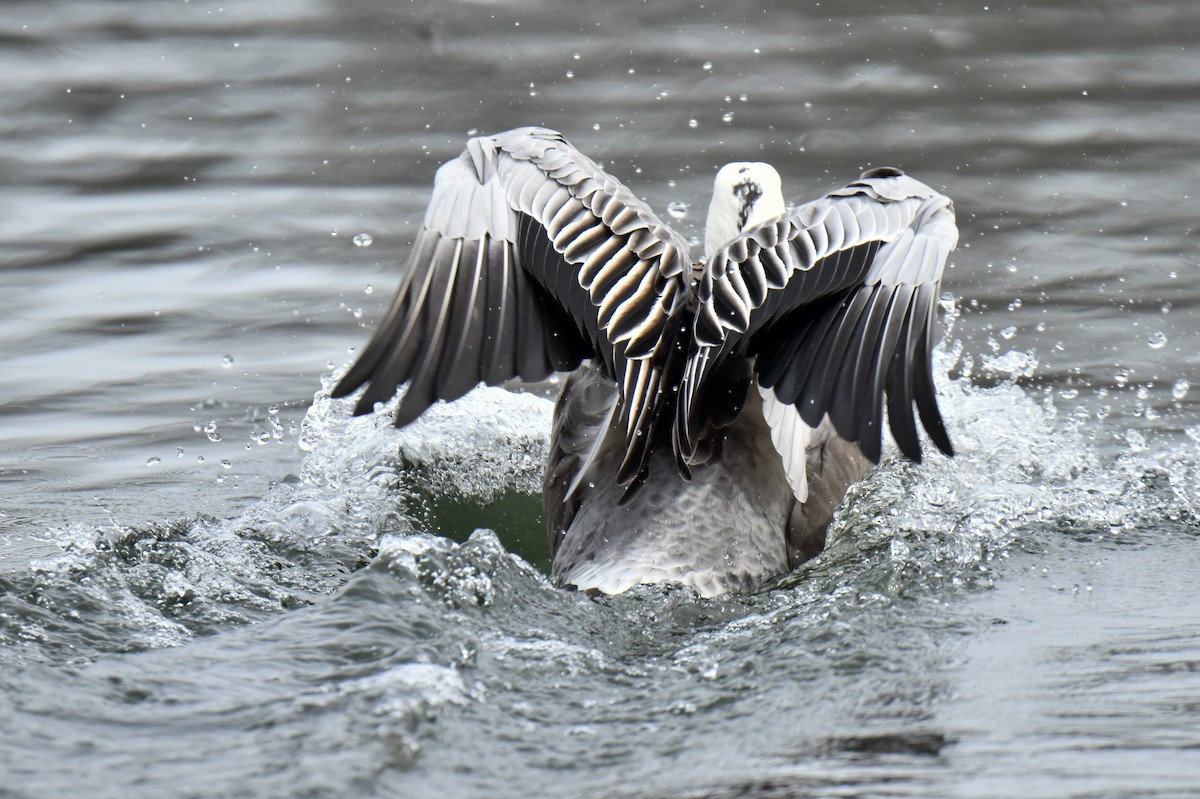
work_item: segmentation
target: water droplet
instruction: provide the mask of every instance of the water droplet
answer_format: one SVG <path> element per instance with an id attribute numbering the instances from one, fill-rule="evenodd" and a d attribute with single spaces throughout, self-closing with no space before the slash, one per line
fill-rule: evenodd
<path id="1" fill-rule="evenodd" d="M 1017 331 L 1016 327 L 1011 326 L 1002 330 L 1000 334 L 1004 339 L 1008 340 L 1012 339 L 1015 335 Z"/>
<path id="2" fill-rule="evenodd" d="M 230 368 L 234 362 L 233 356 L 227 354 L 222 357 L 221 362 L 221 366 L 224 368 Z"/>
<path id="3" fill-rule="evenodd" d="M 364 293 L 369 295 L 373 293 L 373 286 L 371 285 L 367 285 L 364 289 Z"/>
<path id="4" fill-rule="evenodd" d="M 711 71 L 713 68 L 713 64 L 711 61 L 707 61 L 702 64 L 702 69 L 706 71 Z"/>
<path id="5" fill-rule="evenodd" d="M 575 75 L 573 71 L 568 69 L 565 73 L 565 77 L 568 79 L 573 79 Z"/>
<path id="6" fill-rule="evenodd" d="M 722 121 L 726 123 L 732 123 L 734 117 L 734 113 L 730 111 L 723 114 L 722 117 Z"/>
<path id="7" fill-rule="evenodd" d="M 222 459 L 221 464 L 222 468 L 226 469 L 230 469 L 232 465 L 230 461 L 226 459 Z"/>
<path id="8" fill-rule="evenodd" d="M 698 121 L 695 119 L 689 119 L 688 124 L 689 128 L 693 128 L 693 129 L 698 127 Z"/>
<path id="9" fill-rule="evenodd" d="M 1188 380 L 1184 379 L 1179 379 L 1174 384 L 1172 390 L 1172 395 L 1174 399 L 1181 400 L 1186 396 L 1190 388 L 1190 384 Z"/>
<path id="10" fill-rule="evenodd" d="M 373 243 L 373 237 L 368 233 L 359 233 L 353 236 L 352 241 L 356 247 L 370 247 Z"/>
<path id="11" fill-rule="evenodd" d="M 667 209 L 669 215 L 675 219 L 682 219 L 686 218 L 688 211 L 688 205 L 686 202 L 678 201 L 673 201 L 668 204 Z"/>
<path id="12" fill-rule="evenodd" d="M 1167 337 L 1163 332 L 1159 331 L 1152 334 L 1147 340 L 1148 346 L 1152 349 L 1162 349 L 1166 345 L 1168 340 Z"/>
<path id="13" fill-rule="evenodd" d="M 161 458 L 156 456 L 148 459 L 146 464 L 148 467 L 152 467 L 156 466 L 161 462 Z"/>
<path id="14" fill-rule="evenodd" d="M 1128 429 L 1125 433 L 1125 439 L 1132 452 L 1141 452 L 1147 449 L 1145 436 L 1139 431 L 1134 429 Z"/>
<path id="15" fill-rule="evenodd" d="M 217 431 L 217 425 L 214 419 L 204 426 L 203 431 L 211 442 L 218 442 L 222 440 L 221 436 Z"/>

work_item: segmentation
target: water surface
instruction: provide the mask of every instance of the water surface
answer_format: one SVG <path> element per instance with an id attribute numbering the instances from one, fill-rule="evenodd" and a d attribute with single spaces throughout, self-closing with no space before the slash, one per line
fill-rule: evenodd
<path id="1" fill-rule="evenodd" d="M 337 3 L 95 2 L 9 2 L 0 20 L 0 360 L 0 738 L 0 796 L 198 796 L 865 796 L 1178 797 L 1200 786 L 1198 585 L 1200 486 L 1197 284 L 1200 152 L 1200 8 L 1189 2 L 994 4 L 606 3 L 565 11 L 539 2 Z M 802 202 L 879 165 L 897 165 L 955 199 L 962 237 L 945 282 L 946 335 L 937 355 L 938 386 L 958 457 L 912 466 L 891 453 L 842 509 L 828 553 L 757 595 L 708 601 L 665 587 L 597 601 L 551 587 L 536 507 L 553 387 L 482 391 L 396 434 L 385 419 L 353 419 L 323 391 L 386 308 L 437 165 L 458 153 L 468 135 L 528 124 L 556 127 L 659 210 L 686 202 L 682 231 L 698 236 L 714 170 L 729 160 L 771 160 L 790 198 Z"/>

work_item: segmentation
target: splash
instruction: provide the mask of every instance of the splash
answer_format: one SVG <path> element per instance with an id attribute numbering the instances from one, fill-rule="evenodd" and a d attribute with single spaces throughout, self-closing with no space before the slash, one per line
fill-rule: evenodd
<path id="1" fill-rule="evenodd" d="M 537 497 L 548 444 L 552 403 L 538 396 L 491 388 L 478 389 L 457 402 L 437 404 L 407 429 L 393 429 L 388 406 L 371 415 L 353 417 L 350 402 L 329 399 L 337 374 L 327 376 L 303 422 L 301 445 L 306 452 L 298 473 L 229 520 L 204 517 L 103 528 L 68 526 L 52 532 L 60 554 L 33 562 L 27 573 L 0 574 L 0 640 L 8 657 L 74 661 L 89 659 L 99 652 L 160 648 L 315 602 L 343 586 L 351 574 L 372 560 L 390 563 L 394 574 L 454 607 L 523 607 L 521 597 L 552 589 L 512 538 L 481 532 L 458 545 L 420 521 L 427 504 L 465 500 L 482 506 L 508 494 Z M 997 560 L 1013 546 L 1033 546 L 1046 535 L 1072 535 L 1115 545 L 1148 539 L 1164 520 L 1195 526 L 1200 516 L 1200 444 L 1183 436 L 1164 444 L 1154 432 L 1129 431 L 1116 444 L 1097 433 L 1101 419 L 1058 410 L 1054 392 L 1036 386 L 1037 353 L 1017 349 L 972 357 L 952 335 L 958 307 L 947 300 L 947 335 L 934 353 L 938 395 L 958 455 L 946 459 L 928 448 L 924 464 L 909 464 L 890 444 L 882 464 L 851 490 L 831 529 L 831 545 L 823 555 L 780 583 L 789 613 L 838 603 L 846 585 L 869 596 L 892 596 L 921 587 L 991 584 Z M 498 518 L 475 516 L 475 527 L 500 527 Z"/>

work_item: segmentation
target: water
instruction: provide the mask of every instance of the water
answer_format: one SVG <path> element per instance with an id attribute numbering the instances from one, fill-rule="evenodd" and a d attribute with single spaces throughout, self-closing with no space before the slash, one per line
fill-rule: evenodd
<path id="1" fill-rule="evenodd" d="M 373 796 L 783 797 L 788 796 L 1179 797 L 1200 791 L 1200 643 L 1194 598 L 1200 560 L 1200 422 L 1197 418 L 1196 227 L 1200 8 L 1189 2 L 876 5 L 605 3 L 567 12 L 529 3 L 111 2 L 8 3 L 0 19 L 0 270 L 0 666 L 0 796 Z M 553 386 L 480 392 L 396 435 L 385 419 L 358 419 L 320 393 L 385 309 L 437 164 L 459 152 L 467 135 L 525 124 L 559 128 L 691 237 L 698 232 L 715 168 L 728 160 L 771 160 L 798 202 L 843 183 L 869 166 L 897 165 L 955 198 L 963 238 L 945 282 L 949 323 L 936 363 L 945 412 L 959 455 L 914 466 L 889 456 L 842 508 L 828 553 L 757 595 L 708 601 L 662 587 L 597 601 L 550 587 L 536 495 Z"/>

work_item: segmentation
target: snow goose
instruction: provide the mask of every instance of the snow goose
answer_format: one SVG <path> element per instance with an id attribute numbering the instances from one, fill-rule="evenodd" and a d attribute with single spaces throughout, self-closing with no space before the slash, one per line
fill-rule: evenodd
<path id="1" fill-rule="evenodd" d="M 883 410 L 902 454 L 921 460 L 916 417 L 939 451 L 953 453 L 934 395 L 930 355 L 940 279 L 957 234 L 951 200 L 894 168 L 879 168 L 813 202 L 786 209 L 778 173 L 765 163 L 733 163 L 719 170 L 707 221 L 704 260 L 692 262 L 687 242 L 622 185 L 551 129 L 523 128 L 469 140 L 463 154 L 439 168 L 425 218 L 391 309 L 332 395 L 344 397 L 366 384 L 354 412 L 365 414 L 409 383 L 394 418 L 398 427 L 413 421 L 436 400 L 454 400 L 479 384 L 542 380 L 554 372 L 568 372 L 555 411 L 542 502 L 558 584 L 613 595 L 641 583 L 681 582 L 706 596 L 753 589 L 820 552 L 834 510 L 851 484 L 880 458 Z"/>

